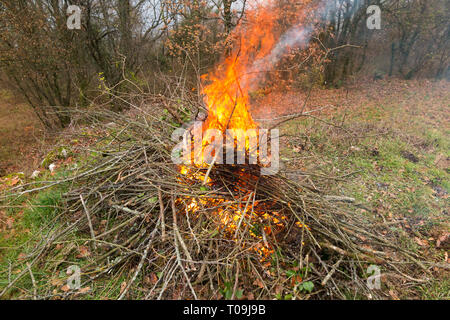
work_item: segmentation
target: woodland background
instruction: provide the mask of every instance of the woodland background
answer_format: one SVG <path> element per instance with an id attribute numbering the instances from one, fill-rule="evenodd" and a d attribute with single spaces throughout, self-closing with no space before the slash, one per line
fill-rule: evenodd
<path id="1" fill-rule="evenodd" d="M 129 93 L 136 89 L 135 84 L 152 93 L 163 93 L 166 87 L 163 83 L 182 74 L 192 88 L 198 88 L 199 76 L 212 68 L 231 48 L 230 33 L 241 20 L 250 1 L 246 0 L 81 0 L 77 1 L 39 0 L 1 0 L 0 5 L 0 67 L 3 85 L 13 89 L 29 103 L 46 129 L 62 128 L 70 124 L 70 115 L 62 111 L 71 107 L 86 108 L 107 88 L 115 93 Z M 327 9 L 315 25 L 315 33 L 307 50 L 294 50 L 277 65 L 275 70 L 281 70 L 276 78 L 276 84 L 283 89 L 307 87 L 311 82 L 320 86 L 341 86 L 350 79 L 367 76 L 378 79 L 393 76 L 405 79 L 420 78 L 440 79 L 449 77 L 450 7 L 448 1 L 442 0 L 326 0 Z M 382 30 L 368 30 L 366 9 L 373 3 L 381 8 Z M 67 25 L 67 7 L 74 4 L 82 8 L 81 30 L 68 30 Z M 299 1 L 279 0 L 277 5 L 286 12 L 278 28 L 289 28 L 289 15 L 294 15 Z M 320 59 L 327 50 L 345 45 L 352 45 L 329 53 L 325 65 Z M 267 87 L 274 86 L 268 78 Z M 309 54 L 312 58 L 304 62 Z"/>

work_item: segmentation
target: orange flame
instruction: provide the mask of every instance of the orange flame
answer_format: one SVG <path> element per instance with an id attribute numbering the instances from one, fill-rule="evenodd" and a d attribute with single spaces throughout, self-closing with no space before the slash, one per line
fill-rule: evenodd
<path id="1" fill-rule="evenodd" d="M 206 97 L 206 102 L 208 109 L 208 117 L 205 124 L 204 129 L 218 129 L 222 131 L 229 129 L 253 129 L 257 127 L 249 112 L 249 92 L 253 83 L 259 75 L 252 70 L 253 63 L 261 59 L 270 53 L 275 44 L 276 35 L 274 31 L 274 27 L 276 23 L 277 15 L 272 10 L 272 6 L 263 7 L 258 6 L 246 13 L 246 22 L 237 26 L 231 36 L 237 47 L 232 54 L 225 59 L 222 64 L 218 66 L 216 70 L 202 77 L 205 82 L 210 82 L 203 89 L 203 93 Z"/>
<path id="2" fill-rule="evenodd" d="M 281 32 L 279 25 L 279 9 L 270 1 L 266 1 L 266 5 L 255 4 L 253 8 L 246 12 L 245 21 L 236 27 L 230 36 L 235 46 L 233 52 L 212 72 L 201 77 L 205 84 L 202 91 L 208 110 L 208 116 L 203 125 L 202 130 L 215 129 L 224 132 L 228 129 L 237 129 L 246 130 L 259 128 L 249 112 L 250 102 L 249 94 L 260 78 L 259 70 L 255 66 L 255 62 L 261 61 L 271 53 Z M 252 193 L 250 189 L 241 201 L 229 201 L 223 198 L 206 197 L 178 199 L 179 203 L 184 203 L 186 213 L 192 213 L 195 217 L 200 209 L 206 207 L 212 210 L 213 216 L 219 220 L 222 230 L 229 235 L 234 235 L 240 229 L 248 228 L 250 233 L 253 237 L 261 240 L 257 247 L 252 248 L 264 258 L 275 252 L 266 239 L 276 229 L 280 230 L 286 226 L 287 218 L 279 212 L 274 211 L 268 206 L 252 199 Z M 203 181 L 205 176 L 204 172 L 182 165 L 179 171 L 190 180 Z M 203 137 L 203 148 L 208 144 L 207 137 Z M 299 222 L 297 227 L 304 227 Z M 196 167 L 205 167 L 205 162 L 204 164 Z M 211 183 L 209 178 L 207 185 Z"/>
<path id="3" fill-rule="evenodd" d="M 297 1 L 287 1 L 283 3 L 271 0 L 260 1 L 254 1 L 253 6 L 246 11 L 245 18 L 234 30 L 230 36 L 234 47 L 233 52 L 212 72 L 201 78 L 208 83 L 201 92 L 206 96 L 206 102 L 208 109 L 208 117 L 203 129 L 218 129 L 223 131 L 229 128 L 234 129 L 253 129 L 257 127 L 249 112 L 249 92 L 257 87 L 264 74 L 260 67 L 271 69 L 273 61 L 266 61 L 265 58 L 270 58 L 279 41 L 289 25 L 298 31 L 302 30 L 306 19 L 317 10 L 319 3 L 315 4 L 311 0 Z"/>

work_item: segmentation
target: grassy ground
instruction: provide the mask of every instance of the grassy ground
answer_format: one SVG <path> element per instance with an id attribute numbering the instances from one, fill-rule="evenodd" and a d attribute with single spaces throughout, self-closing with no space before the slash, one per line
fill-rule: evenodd
<path id="1" fill-rule="evenodd" d="M 313 174 L 316 178 L 331 179 L 324 191 L 328 194 L 355 198 L 359 208 L 355 214 L 372 214 L 381 222 L 390 224 L 399 242 L 405 244 L 412 250 L 425 254 L 430 260 L 448 263 L 449 236 L 449 173 L 450 151 L 448 110 L 450 105 L 449 83 L 383 81 L 366 86 L 357 86 L 336 90 L 314 90 L 310 101 L 313 106 L 328 106 L 322 112 L 285 123 L 280 129 L 282 136 L 282 159 L 287 173 L 306 180 Z M 41 193 L 16 199 L 16 208 L 0 208 L 0 291 L 17 274 L 24 272 L 29 273 L 9 293 L 8 297 L 32 296 L 35 290 L 42 297 L 65 289 L 64 284 L 69 275 L 58 267 L 62 264 L 84 265 L 90 262 L 88 242 L 74 234 L 72 243 L 59 243 L 58 258 L 28 270 L 25 264 L 12 267 L 14 261 L 21 261 L 41 239 L 40 235 L 64 228 L 61 224 L 53 220 L 62 204 L 61 195 L 67 186 L 61 185 Z M 448 299 L 450 290 L 449 274 L 440 268 L 436 268 L 434 281 L 399 292 L 394 283 L 386 283 L 385 287 L 392 299 L 403 298 Z M 80 293 L 83 299 L 117 298 L 123 285 L 122 275 L 96 281 L 93 286 Z M 290 93 L 287 99 L 283 100 L 275 116 L 298 110 L 298 103 L 305 95 Z M 267 97 L 274 105 L 278 103 L 274 94 Z M 64 175 L 66 165 L 62 163 L 58 175 Z M 51 176 L 46 171 L 39 179 L 46 180 Z M 150 277 L 138 280 L 151 283 L 155 280 Z M 133 271 L 124 269 L 124 273 Z"/>
<path id="2" fill-rule="evenodd" d="M 319 105 L 329 105 L 329 109 L 314 117 L 301 118 L 285 124 L 280 131 L 284 136 L 283 158 L 289 171 L 298 175 L 300 170 L 304 179 L 312 174 L 334 179 L 334 183 L 328 185 L 326 192 L 332 195 L 352 197 L 361 205 L 358 214 L 373 214 L 382 222 L 388 222 L 396 232 L 398 241 L 404 243 L 412 250 L 444 262 L 448 262 L 449 236 L 450 149 L 449 126 L 450 89 L 448 83 L 412 82 L 381 82 L 368 86 L 355 87 L 348 90 L 320 91 L 314 94 L 318 102 L 326 96 L 328 101 Z M 439 279 L 419 289 L 423 298 L 449 298 L 450 286 L 449 273 L 440 271 Z M 392 298 L 414 296 L 414 292 L 397 292 L 392 288 Z"/>

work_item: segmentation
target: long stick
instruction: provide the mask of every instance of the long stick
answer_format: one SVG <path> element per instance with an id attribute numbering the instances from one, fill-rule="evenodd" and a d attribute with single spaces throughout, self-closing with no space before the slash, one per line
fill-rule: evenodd
<path id="1" fill-rule="evenodd" d="M 91 220 L 89 212 L 86 206 L 82 195 L 80 194 L 81 203 L 82 203 L 84 210 L 86 214 L 90 231 L 92 239 L 93 239 L 93 246 L 95 250 L 96 248 L 96 239 L 94 231 Z"/>

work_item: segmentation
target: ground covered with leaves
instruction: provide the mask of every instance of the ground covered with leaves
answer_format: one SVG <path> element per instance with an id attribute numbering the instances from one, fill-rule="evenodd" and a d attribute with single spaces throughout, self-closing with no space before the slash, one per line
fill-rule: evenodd
<path id="1" fill-rule="evenodd" d="M 32 108 L 27 105 L 18 99 L 9 91 L 4 89 L 0 89 L 0 176 L 7 175 L 16 172 L 23 172 L 30 173 L 29 171 L 39 163 L 38 157 L 43 145 L 45 145 L 43 128 L 38 119 L 34 114 Z"/>

